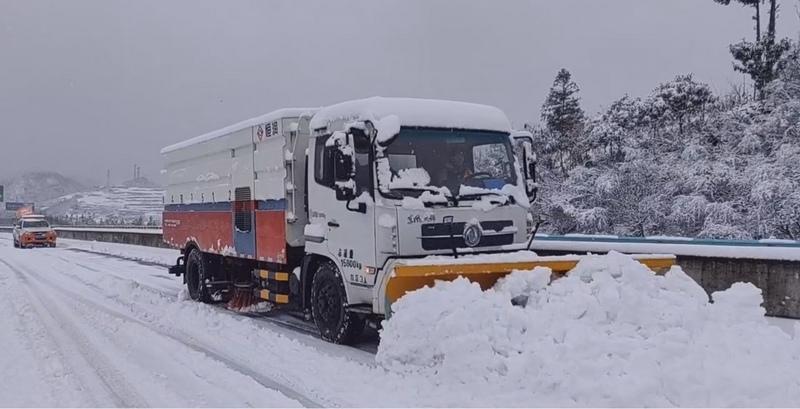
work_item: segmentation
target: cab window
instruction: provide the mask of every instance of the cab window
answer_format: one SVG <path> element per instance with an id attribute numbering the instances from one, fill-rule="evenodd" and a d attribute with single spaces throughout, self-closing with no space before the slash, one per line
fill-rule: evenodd
<path id="1" fill-rule="evenodd" d="M 334 165 L 334 147 L 330 147 L 326 146 L 327 136 L 320 136 L 316 138 L 314 160 L 314 174 L 316 182 L 322 186 L 331 187 L 334 185 L 333 165 Z"/>

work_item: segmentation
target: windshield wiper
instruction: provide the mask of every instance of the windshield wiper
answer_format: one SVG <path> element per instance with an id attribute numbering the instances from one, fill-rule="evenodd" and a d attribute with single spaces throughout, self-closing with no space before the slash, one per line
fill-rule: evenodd
<path id="1" fill-rule="evenodd" d="M 421 186 L 408 186 L 410 187 L 396 188 L 390 188 L 390 191 L 407 192 L 411 191 L 412 192 L 422 192 L 427 191 L 433 193 L 441 194 L 440 190 L 431 187 Z"/>
<path id="2" fill-rule="evenodd" d="M 388 191 L 396 198 L 401 198 L 406 195 L 419 193 L 413 197 L 419 198 L 424 192 L 428 192 L 432 193 L 436 196 L 440 196 L 446 199 L 446 202 L 426 201 L 426 203 L 447 205 L 446 204 L 451 201 L 454 201 L 454 197 L 445 194 L 441 192 L 441 190 L 432 187 L 420 186 L 410 186 L 412 187 L 397 188 L 393 188 Z"/>
<path id="3" fill-rule="evenodd" d="M 479 192 L 477 193 L 473 193 L 460 195 L 456 198 L 459 200 L 477 200 L 483 197 L 488 196 L 495 196 L 505 198 L 507 202 L 513 203 L 513 196 L 511 196 L 501 192 Z"/>

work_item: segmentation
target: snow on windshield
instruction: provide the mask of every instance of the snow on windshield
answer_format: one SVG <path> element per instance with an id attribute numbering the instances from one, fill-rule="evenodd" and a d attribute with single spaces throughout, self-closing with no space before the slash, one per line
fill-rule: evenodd
<path id="1" fill-rule="evenodd" d="M 462 195 L 467 194 L 480 196 L 489 193 L 507 195 L 511 194 L 518 198 L 509 188 L 516 188 L 518 176 L 508 137 L 501 133 L 471 131 L 404 128 L 399 135 L 383 152 L 386 159 L 383 164 L 379 164 L 379 177 L 381 186 L 398 195 L 418 197 L 423 191 L 436 192 L 445 195 Z M 518 200 L 524 203 L 528 200 Z"/>
<path id="2" fill-rule="evenodd" d="M 389 185 L 389 189 L 398 189 L 407 188 L 424 187 L 430 185 L 431 179 L 429 173 L 423 168 L 406 168 L 395 171 L 396 176 L 391 178 Z"/>

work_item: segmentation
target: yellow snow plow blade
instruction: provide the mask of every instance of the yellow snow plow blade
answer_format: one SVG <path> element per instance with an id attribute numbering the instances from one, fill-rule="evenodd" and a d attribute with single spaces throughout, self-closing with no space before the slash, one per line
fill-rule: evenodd
<path id="1" fill-rule="evenodd" d="M 531 270 L 537 267 L 546 267 L 552 270 L 554 278 L 561 277 L 574 268 L 580 260 L 582 256 L 551 256 L 547 257 L 537 257 L 524 261 L 482 263 L 448 264 L 399 264 L 394 267 L 394 273 L 388 281 L 386 289 L 386 298 L 389 305 L 407 293 L 426 286 L 433 286 L 436 280 L 453 280 L 461 276 L 479 284 L 484 290 L 492 287 L 498 279 L 516 270 Z M 664 273 L 675 264 L 675 255 L 630 255 L 635 259 L 657 273 Z"/>

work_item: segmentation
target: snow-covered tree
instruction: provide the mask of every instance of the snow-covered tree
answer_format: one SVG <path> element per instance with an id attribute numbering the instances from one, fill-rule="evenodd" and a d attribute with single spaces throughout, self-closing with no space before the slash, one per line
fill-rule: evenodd
<path id="1" fill-rule="evenodd" d="M 585 152 L 581 137 L 583 131 L 585 116 L 584 111 L 580 106 L 579 87 L 573 80 L 569 71 L 562 68 L 557 75 L 541 109 L 541 119 L 545 127 L 542 134 L 542 138 L 545 143 L 544 149 L 548 156 L 553 159 L 562 172 L 565 173 L 581 161 Z"/>
<path id="2" fill-rule="evenodd" d="M 714 97 L 708 85 L 694 81 L 692 74 L 678 76 L 672 81 L 662 84 L 654 90 L 651 100 L 651 105 L 659 108 L 656 118 L 663 119 L 668 118 L 673 120 L 678 124 L 679 134 L 683 135 L 685 125 L 704 120 L 707 107 L 714 101 Z"/>
<path id="3" fill-rule="evenodd" d="M 755 23 L 755 41 L 743 40 L 730 46 L 730 51 L 735 61 L 734 68 L 738 71 L 748 74 L 754 82 L 755 91 L 759 99 L 763 99 L 766 86 L 777 77 L 780 67 L 779 62 L 784 54 L 791 49 L 791 42 L 787 39 L 778 39 L 776 28 L 779 8 L 776 0 L 769 0 L 768 24 L 766 33 L 762 35 L 761 28 L 761 5 L 765 0 L 735 0 L 743 5 L 755 7 L 755 15 L 753 19 Z M 728 5 L 733 1 L 730 0 L 713 0 L 718 3 Z"/>
<path id="4" fill-rule="evenodd" d="M 576 144 L 586 148 L 585 160 L 570 162 L 566 169 L 561 168 L 560 151 L 544 148 L 550 128 L 533 129 L 540 161 L 541 191 L 539 207 L 549 223 L 545 229 L 558 233 L 604 233 L 626 235 L 676 235 L 711 238 L 741 239 L 782 238 L 800 239 L 800 88 L 800 48 L 793 45 L 781 58 L 777 77 L 765 89 L 765 99 L 755 100 L 743 96 L 741 90 L 734 90 L 731 95 L 717 99 L 706 85 L 697 82 L 689 75 L 658 86 L 645 100 L 625 95 L 582 126 L 574 135 Z"/>
<path id="5" fill-rule="evenodd" d="M 617 162 L 624 160 L 626 146 L 630 146 L 627 140 L 632 138 L 639 127 L 643 124 L 644 108 L 640 99 L 626 95 L 613 103 L 607 110 L 588 124 L 586 137 L 590 150 L 590 156 L 593 162 L 604 163 L 608 161 Z"/>

